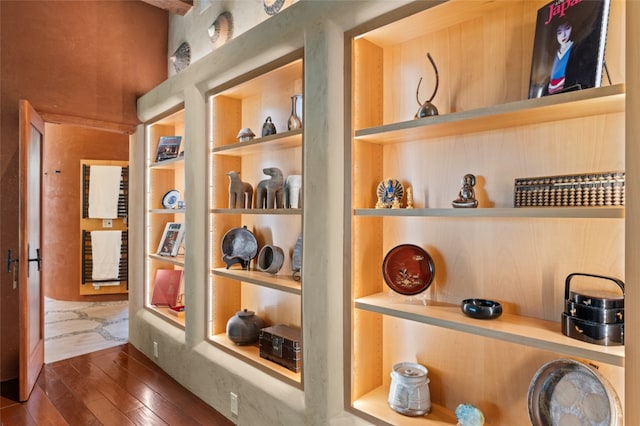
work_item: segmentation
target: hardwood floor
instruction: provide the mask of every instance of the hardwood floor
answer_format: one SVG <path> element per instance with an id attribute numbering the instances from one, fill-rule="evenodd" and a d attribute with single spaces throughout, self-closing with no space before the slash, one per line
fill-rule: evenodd
<path id="1" fill-rule="evenodd" d="M 142 353 L 129 344 L 120 346 L 44 365 L 30 398 L 25 404 L 17 402 L 15 385 L 3 386 L 0 402 L 0 422 L 1 426 L 48 425 L 190 425 L 225 426 L 234 424 L 180 385 L 164 372 Z"/>

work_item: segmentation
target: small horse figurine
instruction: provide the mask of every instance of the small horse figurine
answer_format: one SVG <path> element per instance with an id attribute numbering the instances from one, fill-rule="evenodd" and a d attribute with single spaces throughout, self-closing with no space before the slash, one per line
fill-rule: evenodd
<path id="1" fill-rule="evenodd" d="M 252 208 L 253 189 L 250 184 L 242 181 L 239 176 L 239 172 L 235 171 L 231 171 L 226 173 L 229 177 L 230 181 L 229 186 L 229 208 Z"/>
<path id="2" fill-rule="evenodd" d="M 271 177 L 259 182 L 256 189 L 256 208 L 263 208 L 270 209 L 279 207 L 283 208 L 283 196 L 284 182 L 283 175 L 280 169 L 273 167 L 268 168 L 264 168 L 263 173 Z"/>

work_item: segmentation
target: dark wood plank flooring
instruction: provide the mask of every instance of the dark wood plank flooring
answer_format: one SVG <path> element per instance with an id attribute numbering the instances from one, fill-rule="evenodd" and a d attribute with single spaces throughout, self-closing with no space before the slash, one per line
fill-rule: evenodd
<path id="1" fill-rule="evenodd" d="M 21 403 L 17 402 L 17 385 L 15 381 L 4 383 L 0 400 L 0 424 L 4 426 L 21 425 L 107 425 L 186 425 L 227 426 L 233 423 L 176 382 L 142 353 L 128 343 L 117 347 L 45 365 L 28 401 Z"/>

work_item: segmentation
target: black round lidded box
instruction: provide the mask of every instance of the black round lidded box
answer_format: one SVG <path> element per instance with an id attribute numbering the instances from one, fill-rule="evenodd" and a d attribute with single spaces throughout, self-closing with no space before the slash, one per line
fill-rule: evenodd
<path id="1" fill-rule="evenodd" d="M 607 346 L 624 345 L 624 284 L 620 279 L 598 275 L 583 273 L 572 273 L 565 279 L 565 310 L 562 314 L 562 331 L 564 335 L 587 342 Z M 598 291 L 591 290 L 585 293 L 578 293 L 570 289 L 571 279 L 576 276 L 584 276 L 607 280 L 616 284 L 620 292 Z"/>

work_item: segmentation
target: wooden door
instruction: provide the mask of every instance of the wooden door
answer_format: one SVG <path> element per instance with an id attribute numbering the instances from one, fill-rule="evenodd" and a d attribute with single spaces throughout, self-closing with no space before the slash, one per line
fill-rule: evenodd
<path id="1" fill-rule="evenodd" d="M 19 175 L 20 206 L 19 231 L 20 235 L 18 264 L 19 268 L 18 276 L 20 312 L 19 319 L 20 338 L 19 355 L 19 397 L 21 401 L 27 401 L 44 363 L 44 298 L 40 277 L 41 241 L 41 205 L 42 147 L 44 136 L 44 122 L 27 100 L 20 100 Z"/>

